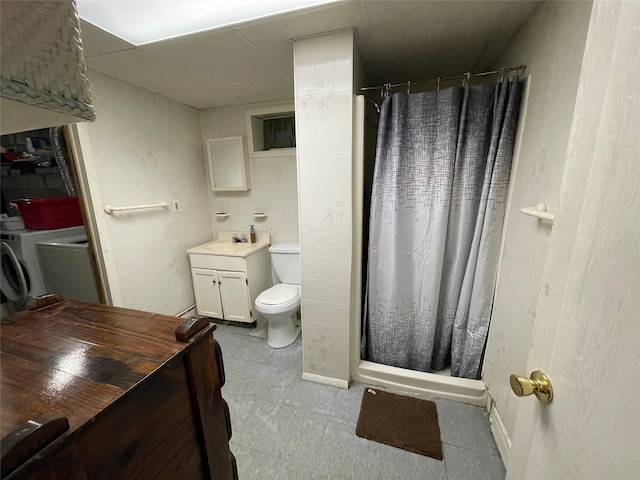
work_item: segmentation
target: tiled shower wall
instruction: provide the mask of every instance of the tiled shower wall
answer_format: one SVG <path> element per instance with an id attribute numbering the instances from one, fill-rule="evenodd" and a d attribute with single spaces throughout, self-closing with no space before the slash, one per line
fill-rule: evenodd
<path id="1" fill-rule="evenodd" d="M 302 273 L 303 367 L 305 378 L 347 387 L 349 377 L 349 339 L 352 239 L 352 112 L 353 90 L 353 31 L 344 31 L 295 41 L 294 51 L 295 71 L 295 100 L 297 139 L 298 180 Z"/>

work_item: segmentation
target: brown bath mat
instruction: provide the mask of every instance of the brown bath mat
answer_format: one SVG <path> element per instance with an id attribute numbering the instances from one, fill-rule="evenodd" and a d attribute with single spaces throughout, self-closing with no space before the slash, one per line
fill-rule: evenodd
<path id="1" fill-rule="evenodd" d="M 416 453 L 442 460 L 442 446 L 436 406 L 434 402 L 406 396 L 398 395 L 383 391 L 370 388 L 366 388 L 363 397 L 356 432 L 358 436 Z"/>

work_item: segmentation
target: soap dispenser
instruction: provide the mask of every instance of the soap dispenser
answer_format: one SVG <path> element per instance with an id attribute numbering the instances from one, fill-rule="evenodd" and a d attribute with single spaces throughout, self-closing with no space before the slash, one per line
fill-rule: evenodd
<path id="1" fill-rule="evenodd" d="M 256 233 L 254 227 L 254 225 L 250 225 L 250 239 L 251 243 L 255 243 L 256 241 Z"/>

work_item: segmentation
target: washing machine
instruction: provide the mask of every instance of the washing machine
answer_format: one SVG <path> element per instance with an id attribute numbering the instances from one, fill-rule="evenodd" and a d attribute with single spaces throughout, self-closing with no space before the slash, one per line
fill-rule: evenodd
<path id="1" fill-rule="evenodd" d="M 0 239 L 2 243 L 2 250 L 0 260 L 2 270 L 1 275 L 2 282 L 0 286 L 3 294 L 7 301 L 3 300 L 2 309 L 3 313 L 14 313 L 23 309 L 30 298 L 48 293 L 43 280 L 43 275 L 36 248 L 38 242 L 77 235 L 85 235 L 84 226 L 80 226 L 53 230 L 27 230 L 29 229 L 0 231 Z"/>
<path id="2" fill-rule="evenodd" d="M 2 241 L 0 244 L 1 272 L 1 281 L 0 285 L 2 293 L 2 301 L 0 315 L 2 317 L 20 310 L 24 307 L 29 298 L 29 294 L 30 284 L 25 266 L 18 258 L 12 247 L 6 242 Z"/>

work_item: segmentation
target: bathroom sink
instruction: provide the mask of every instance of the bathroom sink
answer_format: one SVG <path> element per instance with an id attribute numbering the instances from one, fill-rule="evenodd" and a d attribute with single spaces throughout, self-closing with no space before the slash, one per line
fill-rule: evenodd
<path id="1" fill-rule="evenodd" d="M 256 243 L 234 243 L 230 235 L 226 235 L 227 232 L 220 232 L 219 239 L 187 250 L 187 253 L 194 254 L 201 254 L 245 257 L 256 251 L 268 246 L 270 242 L 270 238 L 268 234 L 258 235 Z"/>

